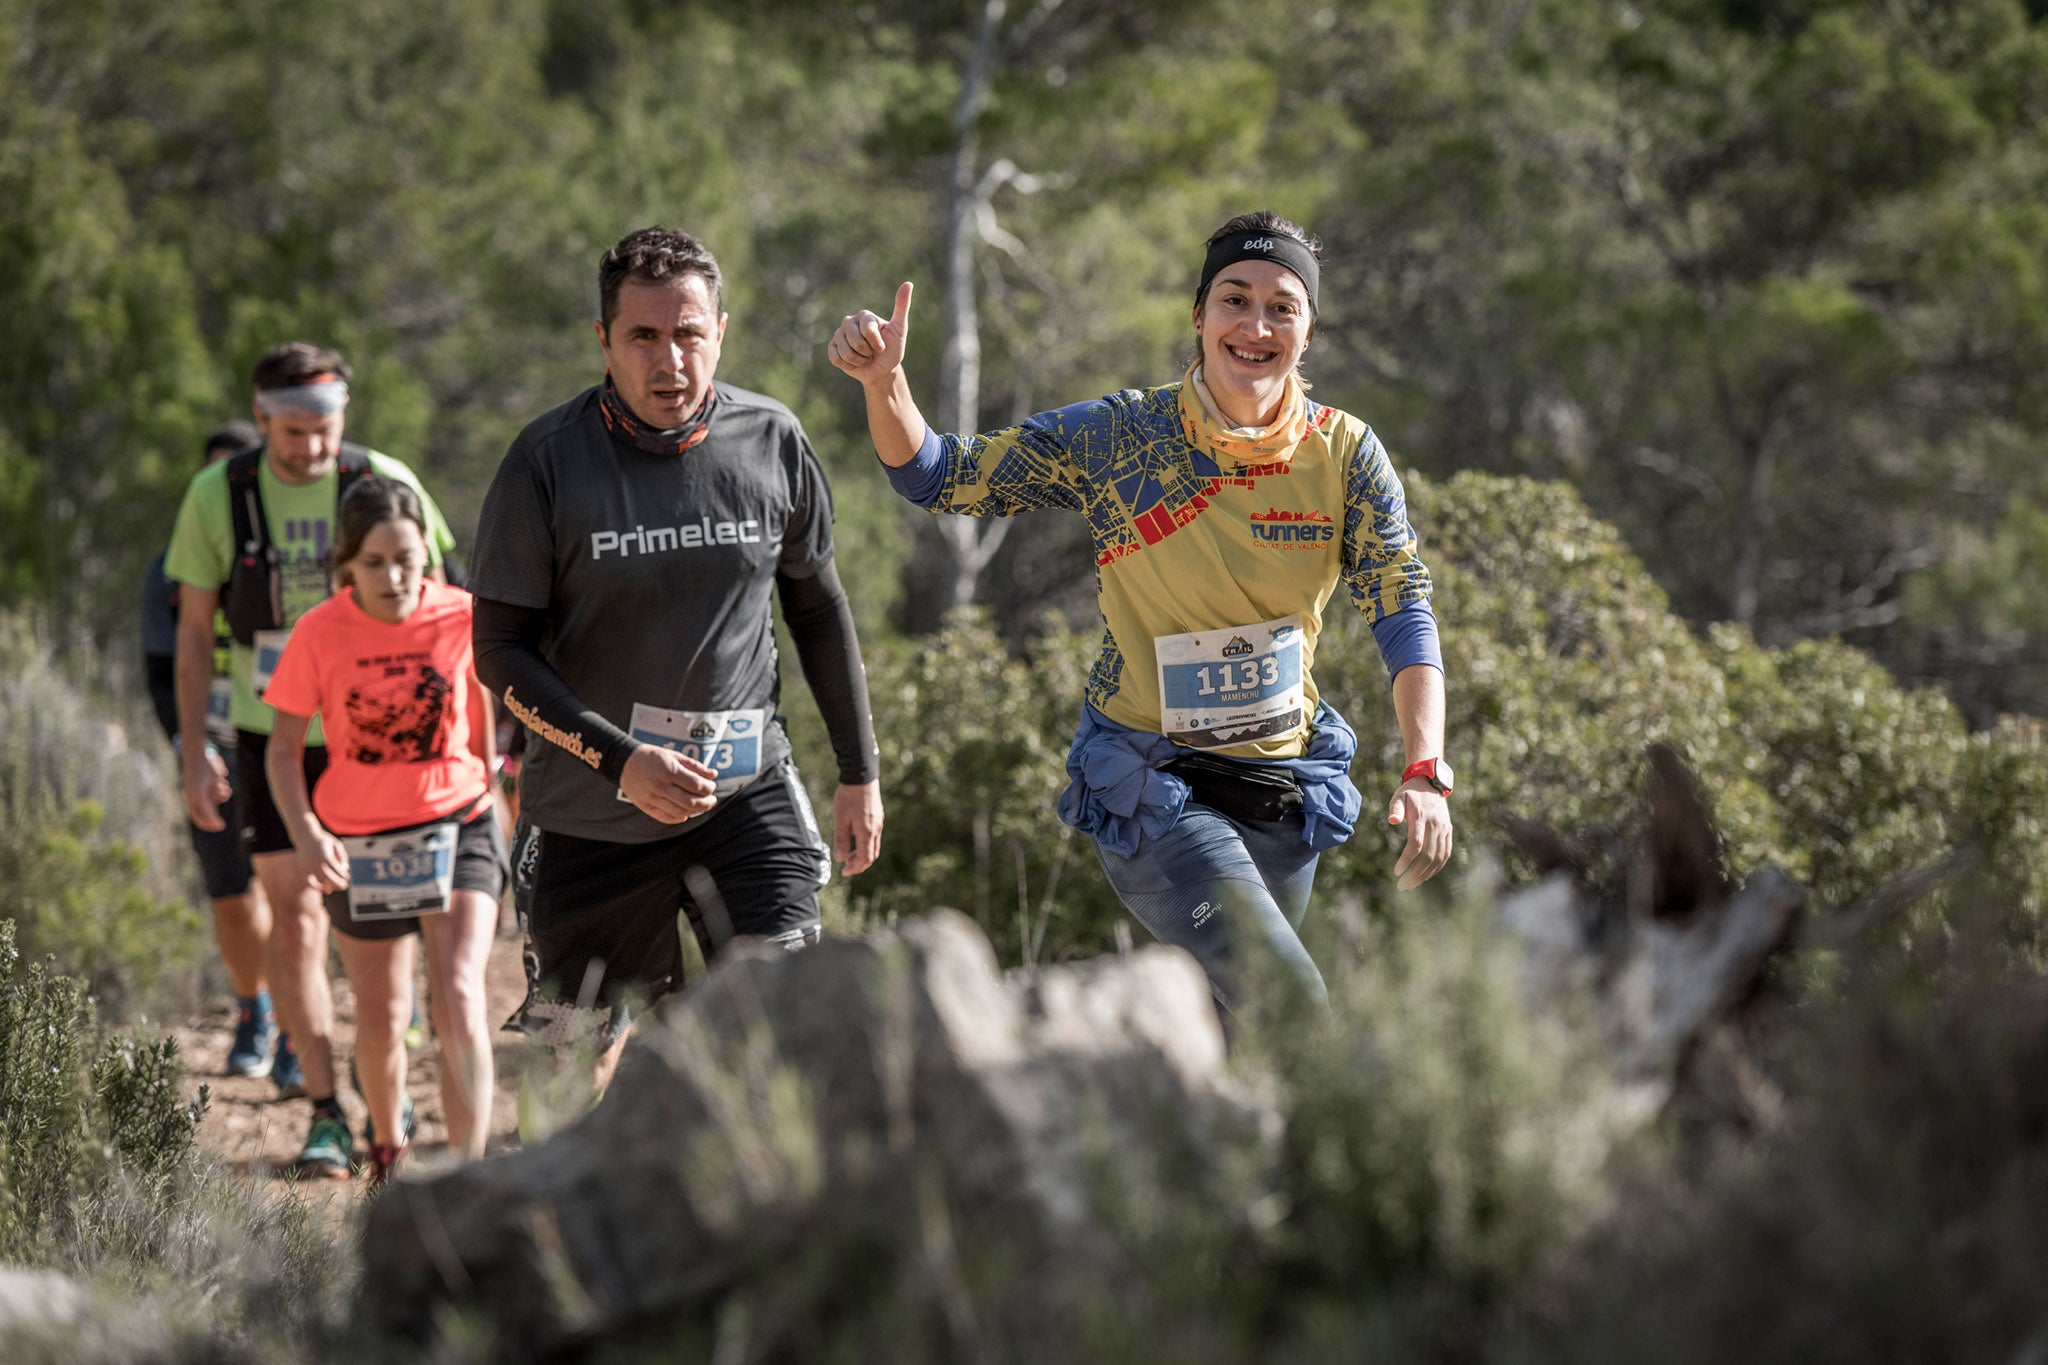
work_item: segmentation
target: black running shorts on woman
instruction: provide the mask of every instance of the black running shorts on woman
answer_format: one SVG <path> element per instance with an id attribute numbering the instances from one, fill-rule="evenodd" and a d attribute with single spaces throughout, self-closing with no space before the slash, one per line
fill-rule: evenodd
<path id="1" fill-rule="evenodd" d="M 733 936 L 756 936 L 794 948 L 815 940 L 818 928 L 817 892 L 829 873 L 829 856 L 793 763 L 785 760 L 672 838 L 633 845 L 548 832 L 523 822 L 515 847 L 515 889 L 535 953 L 533 1003 L 574 1002 L 597 1008 L 623 1002 L 632 995 L 651 1000 L 678 986 L 681 963 L 680 914 L 687 917 L 707 960 Z"/>
<path id="2" fill-rule="evenodd" d="M 462 824 L 457 838 L 451 891 L 477 891 L 495 900 L 501 895 L 505 884 L 506 850 L 497 812 L 493 807 L 472 816 Z M 359 922 L 351 915 L 348 894 L 345 889 L 326 894 L 325 903 L 335 932 L 361 941 L 388 941 L 420 932 L 421 918 Z"/>

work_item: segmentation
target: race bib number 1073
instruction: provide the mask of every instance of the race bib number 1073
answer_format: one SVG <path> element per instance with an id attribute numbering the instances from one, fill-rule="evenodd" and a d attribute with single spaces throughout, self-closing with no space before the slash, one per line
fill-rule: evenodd
<path id="1" fill-rule="evenodd" d="M 755 779 L 761 771 L 762 746 L 769 713 L 764 709 L 706 712 L 673 710 L 635 703 L 629 729 L 635 740 L 672 750 L 713 770 L 716 777 L 716 793 L 722 797 L 739 790 Z M 621 790 L 619 800 L 627 799 Z"/>

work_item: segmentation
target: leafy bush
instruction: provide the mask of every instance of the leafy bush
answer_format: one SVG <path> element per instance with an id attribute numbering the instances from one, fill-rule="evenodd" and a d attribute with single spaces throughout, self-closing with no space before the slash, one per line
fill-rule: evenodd
<path id="1" fill-rule="evenodd" d="M 2015 956 L 2018 965 L 2034 972 L 2048 971 L 2048 738 L 2040 721 L 2007 718 L 1991 731 L 1971 737 L 1962 762 L 1960 837 L 1979 856 L 1999 918 L 1999 939 Z"/>
<path id="2" fill-rule="evenodd" d="M 52 972 L 45 963 L 25 964 L 15 945 L 15 925 L 0 918 L 0 1200 L 0 1260 L 19 1260 L 38 1246 L 47 1227 L 60 1219 L 84 1180 L 88 1142 L 89 1099 L 86 1084 L 86 1048 L 90 1038 L 92 1011 L 80 982 Z"/>
<path id="3" fill-rule="evenodd" d="M 1226 1197 L 1165 1181 L 1152 1188 L 1128 1180 L 1103 1192 L 1113 1228 L 1145 1260 L 1147 1285 L 1140 1300 L 1096 1306 L 1097 1360 L 1172 1358 L 1198 1362 L 1473 1358 L 1532 1293 L 1556 1274 L 1606 1207 L 1602 1165 L 1617 1136 L 1607 1081 L 1571 1028 L 1527 1019 L 1519 998 L 1516 949 L 1496 928 L 1489 878 L 1473 878 L 1469 894 L 1441 902 L 1405 901 L 1371 916 L 1353 902 L 1339 909 L 1328 1015 L 1264 1021 L 1238 1040 L 1236 1063 L 1248 1078 L 1272 1076 L 1283 1122 L 1275 1160 Z"/>
<path id="4" fill-rule="evenodd" d="M 1461 778 L 1454 812 L 1467 838 L 1481 837 L 1509 814 L 1572 832 L 1623 825 L 1634 803 L 1642 749 L 1653 740 L 1671 745 L 1688 760 L 1712 792 L 1732 857 L 1737 863 L 1784 862 L 1796 843 L 1760 786 L 1763 758 L 1738 742 L 1728 678 L 1610 525 L 1598 520 L 1567 485 L 1465 473 L 1442 485 L 1409 475 L 1409 501 L 1432 575 L 1448 675 L 1447 746 Z M 1403 759 L 1383 666 L 1362 617 L 1335 612 L 1316 666 L 1326 695 L 1349 700 L 1361 738 L 1361 761 L 1354 769 L 1374 817 L 1390 795 Z M 1374 848 L 1331 861 L 1358 880 L 1383 880 L 1392 864 Z"/>
<path id="5" fill-rule="evenodd" d="M 0 664 L 11 676 L 0 696 L 0 822 L 11 834 L 0 846 L 0 915 L 15 923 L 20 950 L 31 956 L 53 955 L 61 972 L 81 977 L 103 1011 L 124 1015 L 201 961 L 205 942 L 202 923 L 186 899 L 182 871 L 190 861 L 177 845 L 178 794 L 160 757 L 130 751 L 118 738 L 121 732 L 58 667 L 47 650 L 31 643 L 18 622 L 0 622 Z"/>
<path id="6" fill-rule="evenodd" d="M 1011 657 L 983 613 L 957 613 L 930 639 L 869 651 L 871 699 L 881 733 L 882 788 L 888 814 L 881 856 L 874 869 L 848 886 L 852 908 L 859 917 L 884 919 L 947 904 L 972 915 L 1010 960 L 1055 960 L 1107 951 L 1122 913 L 1097 868 L 1093 845 L 1059 822 L 1055 803 L 1067 784 L 1065 762 L 1095 644 L 1063 630 L 1049 629 L 1020 657 Z"/>
<path id="7" fill-rule="evenodd" d="M 298 1201 L 276 1198 L 215 1167 L 195 1143 L 207 1091 L 187 1102 L 183 1061 L 173 1039 L 126 1033 L 100 1039 L 84 984 L 18 952 L 13 923 L 0 919 L 0 1262 L 58 1271 L 92 1286 L 100 1304 L 127 1303 L 136 1317 L 113 1335 L 137 1338 L 125 1346 L 103 1343 L 106 1357 L 216 1358 L 248 1337 L 301 1338 L 327 1330 L 351 1280 L 338 1247 Z M 10 1357 L 76 1358 L 87 1346 L 60 1334 L 48 1341 L 7 1338 Z"/>
<path id="8" fill-rule="evenodd" d="M 1762 656 L 1730 627 L 1714 634 L 1726 657 L 1748 664 L 1730 673 L 1740 741 L 1763 757 L 1762 784 L 1780 809 L 1793 846 L 1793 868 L 1824 907 L 1849 905 L 1940 854 L 1957 841 L 1953 821 L 1962 799 L 1960 779 L 1968 738 L 1959 713 L 1935 691 L 1906 692 L 1868 656 L 1833 641 L 1808 641 Z"/>
<path id="9" fill-rule="evenodd" d="M 160 1182 L 188 1169 L 194 1160 L 197 1123 L 206 1098 L 187 1104 L 182 1095 L 184 1069 L 175 1044 L 169 1037 L 153 1042 L 125 1036 L 108 1039 L 93 1056 L 96 1016 L 79 980 L 58 974 L 46 963 L 25 963 L 15 944 L 14 924 L 0 919 L 0 1186 L 7 1198 L 0 1210 L 0 1259 L 40 1261 L 54 1248 L 74 1242 L 82 1226 L 82 1211 L 117 1176 Z"/>

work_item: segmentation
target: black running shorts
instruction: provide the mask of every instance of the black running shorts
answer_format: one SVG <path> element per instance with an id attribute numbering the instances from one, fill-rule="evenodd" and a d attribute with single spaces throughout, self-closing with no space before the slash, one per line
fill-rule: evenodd
<path id="1" fill-rule="evenodd" d="M 200 865 L 208 897 L 215 901 L 247 894 L 251 878 L 251 869 L 240 816 L 240 775 L 235 753 L 224 754 L 231 789 L 228 797 L 216 807 L 225 827 L 218 831 L 205 831 L 188 821 L 190 841 Z"/>
<path id="2" fill-rule="evenodd" d="M 528 998 L 612 1006 L 632 997 L 652 1000 L 681 985 L 680 914 L 686 916 L 708 961 L 735 935 L 760 936 L 794 946 L 817 938 L 817 892 L 829 875 L 829 856 L 793 761 L 783 760 L 742 791 L 722 799 L 707 820 L 674 838 L 634 845 L 583 839 L 522 825 L 515 843 L 514 892 L 529 932 L 534 989 Z"/>
<path id="3" fill-rule="evenodd" d="M 487 808 L 464 823 L 457 838 L 452 891 L 480 891 L 496 901 L 505 885 L 506 851 L 495 808 Z M 401 938 L 418 931 L 422 918 L 358 922 L 350 914 L 346 890 L 327 893 L 325 902 L 334 931 L 362 941 L 383 941 Z"/>
<path id="4" fill-rule="evenodd" d="M 289 833 L 272 797 L 265 767 L 269 735 L 238 729 L 236 755 L 243 839 L 248 855 L 253 856 L 293 850 Z M 325 745 L 311 745 L 304 748 L 303 765 L 309 799 L 329 761 Z"/>

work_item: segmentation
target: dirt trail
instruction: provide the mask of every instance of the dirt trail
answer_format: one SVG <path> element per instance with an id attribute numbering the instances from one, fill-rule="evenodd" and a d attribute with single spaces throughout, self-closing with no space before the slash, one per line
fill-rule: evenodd
<path id="1" fill-rule="evenodd" d="M 283 1185 L 311 1120 L 311 1106 L 305 1098 L 279 1102 L 270 1079 L 229 1078 L 222 1074 L 235 1023 L 232 1004 L 226 1004 L 192 1026 L 172 1030 L 188 1064 L 187 1092 L 196 1095 L 201 1084 L 209 1087 L 210 1102 L 199 1131 L 200 1145 L 230 1161 L 239 1172 Z M 421 1170 L 448 1160 L 439 1090 L 439 1049 L 432 1039 L 411 1054 L 407 1086 L 418 1108 L 420 1124 L 409 1163 Z M 509 1016 L 523 997 L 525 986 L 519 939 L 506 910 L 486 968 L 489 1017 L 495 1025 Z M 494 1034 L 498 1080 L 492 1112 L 490 1148 L 496 1150 L 515 1138 L 515 1095 L 528 1048 L 522 1034 L 500 1031 Z M 338 963 L 330 963 L 337 1021 L 335 1062 L 341 1102 L 359 1142 L 367 1109 L 346 1081 L 354 1030 L 354 998 Z M 367 1189 L 361 1176 L 352 1181 L 293 1181 L 297 1195 L 341 1213 Z"/>

